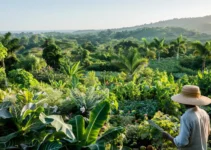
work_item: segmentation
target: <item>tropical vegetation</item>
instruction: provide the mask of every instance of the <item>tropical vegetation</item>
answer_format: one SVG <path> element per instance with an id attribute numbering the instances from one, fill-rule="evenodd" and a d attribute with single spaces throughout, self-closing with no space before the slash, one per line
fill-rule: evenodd
<path id="1" fill-rule="evenodd" d="M 39 34 L 29 33 L 18 33 L 14 34 L 8 33 L 0 35 L 0 136 L 0 149 L 41 150 L 67 150 L 71 149 L 80 150 L 115 150 L 176 149 L 171 143 L 164 140 L 159 131 L 150 124 L 150 119 L 175 137 L 179 131 L 179 118 L 185 110 L 184 106 L 171 100 L 171 96 L 180 92 L 183 85 L 190 84 L 199 85 L 202 94 L 211 97 L 211 51 L 210 41 L 206 39 L 208 35 L 204 36 L 201 41 L 187 31 L 183 35 L 178 32 L 176 37 L 169 33 L 176 28 L 168 29 L 166 36 L 160 33 L 164 30 L 160 28 L 144 28 L 130 31 L 118 31 L 110 30 L 88 33 L 62 33 L 52 32 Z M 210 106 L 202 107 L 211 115 Z"/>

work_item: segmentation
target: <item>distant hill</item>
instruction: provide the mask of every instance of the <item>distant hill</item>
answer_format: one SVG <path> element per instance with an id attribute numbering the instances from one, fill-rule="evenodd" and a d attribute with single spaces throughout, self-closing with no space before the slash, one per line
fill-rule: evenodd
<path id="1" fill-rule="evenodd" d="M 120 31 L 129 31 L 138 29 L 147 27 L 145 28 L 162 27 L 162 28 L 169 27 L 177 27 L 186 29 L 191 30 L 202 33 L 211 34 L 211 15 L 202 17 L 188 18 L 183 18 L 177 19 L 177 18 L 169 20 L 161 21 L 153 23 L 140 25 L 132 27 L 128 27 L 120 28 L 110 29 L 113 31 L 119 32 Z M 78 34 L 95 33 L 104 30 L 79 30 L 72 33 Z"/>
<path id="2" fill-rule="evenodd" d="M 153 23 L 141 25 L 133 27 L 129 27 L 117 29 L 118 30 L 134 30 L 139 28 L 148 27 L 180 27 L 185 29 L 192 30 L 198 32 L 204 33 L 211 34 L 211 15 L 202 17 L 189 18 L 173 19 L 169 20 L 161 21 Z"/>

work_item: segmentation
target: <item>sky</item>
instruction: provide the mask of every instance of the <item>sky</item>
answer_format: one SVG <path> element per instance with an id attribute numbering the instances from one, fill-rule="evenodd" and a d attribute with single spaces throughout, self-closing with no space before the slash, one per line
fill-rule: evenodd
<path id="1" fill-rule="evenodd" d="M 176 18 L 193 17 L 197 17 L 202 16 L 211 15 L 211 0 L 0 0 L 0 31 L 13 31 L 56 30 L 71 30 L 94 29 L 106 29 L 126 27 L 134 26 L 149 23 L 170 19 Z"/>

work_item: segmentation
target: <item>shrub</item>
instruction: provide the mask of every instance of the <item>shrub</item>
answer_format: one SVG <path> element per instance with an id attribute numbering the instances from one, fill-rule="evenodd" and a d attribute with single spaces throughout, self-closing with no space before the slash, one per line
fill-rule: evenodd
<path id="1" fill-rule="evenodd" d="M 114 94 L 115 93 L 119 100 L 136 100 L 140 99 L 141 92 L 140 91 L 140 84 L 137 84 L 132 81 L 125 83 L 121 83 L 121 82 L 115 85 L 113 89 Z"/>
<path id="2" fill-rule="evenodd" d="M 25 88 L 37 85 L 39 82 L 34 78 L 32 74 L 22 69 L 15 69 L 17 70 L 13 70 L 9 72 L 9 76 L 11 81 L 21 85 L 21 87 L 27 87 Z"/>
<path id="3" fill-rule="evenodd" d="M 3 84 L 4 80 L 5 82 L 6 76 L 5 69 L 4 68 L 0 68 L 0 85 L 4 85 Z M 3 86 L 0 86 L 1 87 Z"/>
<path id="4" fill-rule="evenodd" d="M 144 101 L 127 101 L 120 103 L 119 109 L 121 113 L 121 115 L 126 116 L 134 116 L 137 121 L 139 120 L 137 119 L 139 119 L 143 120 L 145 116 L 149 116 L 147 117 L 152 118 L 154 115 L 158 110 L 158 102 L 154 100 L 146 100 Z"/>
<path id="5" fill-rule="evenodd" d="M 31 55 L 24 56 L 20 57 L 20 59 L 17 65 L 18 68 L 22 68 L 28 71 L 32 71 L 33 70 L 38 71 L 47 66 L 47 65 L 44 59 L 43 58 L 39 58 L 31 54 Z"/>
<path id="6" fill-rule="evenodd" d="M 155 128 L 152 127 L 149 123 L 147 117 L 146 120 L 142 122 L 141 123 L 139 126 L 139 130 L 140 136 L 142 140 L 152 140 L 152 145 L 156 147 L 157 148 L 161 148 L 166 149 L 168 148 L 170 150 L 171 148 L 174 149 L 172 143 L 168 141 L 166 142 L 162 139 L 162 135 L 160 131 L 159 131 Z M 177 134 L 178 136 L 179 128 L 179 122 L 178 118 L 163 113 L 159 111 L 154 115 L 154 116 L 152 119 L 153 121 L 167 132 L 171 134 L 171 135 L 175 137 Z"/>

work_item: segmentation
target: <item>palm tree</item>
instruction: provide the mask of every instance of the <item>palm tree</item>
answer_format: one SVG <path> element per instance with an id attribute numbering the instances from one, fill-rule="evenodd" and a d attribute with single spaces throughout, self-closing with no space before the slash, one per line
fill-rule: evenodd
<path id="1" fill-rule="evenodd" d="M 144 49 L 144 52 L 148 59 L 149 58 L 155 59 L 156 57 L 155 48 L 153 48 L 151 43 L 148 42 L 146 38 L 142 38 L 143 44 L 142 48 Z"/>
<path id="2" fill-rule="evenodd" d="M 7 55 L 4 60 L 5 66 L 5 68 L 7 71 L 12 69 L 14 63 L 18 61 L 17 60 L 15 52 L 23 48 L 23 47 L 20 43 L 19 39 L 17 38 L 12 38 L 12 36 L 10 32 L 9 32 L 7 33 L 6 33 L 3 37 L 0 42 L 1 42 L 4 47 L 7 48 Z"/>
<path id="3" fill-rule="evenodd" d="M 183 54 L 186 50 L 186 42 L 183 38 L 181 34 L 176 40 L 171 42 L 171 44 L 174 48 L 174 49 L 176 52 L 176 58 L 178 61 L 179 57 L 180 52 L 183 52 Z"/>
<path id="4" fill-rule="evenodd" d="M 197 55 L 199 55 L 202 59 L 202 71 L 203 73 L 206 65 L 206 61 L 210 56 L 211 58 L 211 41 L 207 41 L 204 45 L 199 41 L 197 41 L 193 43 L 193 45 L 195 48 L 194 54 Z"/>
<path id="5" fill-rule="evenodd" d="M 5 66 L 4 59 L 7 55 L 7 48 L 3 46 L 1 42 L 0 43 L 0 61 L 2 61 L 2 65 L 5 71 Z M 7 80 L 5 77 L 5 86 L 7 86 Z"/>
<path id="6" fill-rule="evenodd" d="M 73 64 L 72 65 L 70 61 L 67 61 L 62 63 L 60 68 L 61 72 L 68 76 L 71 81 L 72 87 L 75 88 L 79 82 L 79 81 L 83 75 L 83 70 L 81 66 L 80 65 L 80 61 L 76 63 Z"/>
<path id="7" fill-rule="evenodd" d="M 131 49 L 127 55 L 121 55 L 123 54 L 116 55 L 115 59 L 112 60 L 112 63 L 118 67 L 124 72 L 128 75 L 129 80 L 133 79 L 134 75 L 138 74 L 141 70 L 143 68 L 148 65 L 148 59 L 144 58 L 141 58 L 141 56 L 139 52 L 135 49 Z"/>
<path id="8" fill-rule="evenodd" d="M 6 47 L 8 51 L 8 55 L 9 53 L 10 55 L 17 51 L 18 50 L 19 50 L 24 47 L 21 45 L 20 46 L 20 42 L 18 38 L 12 38 L 11 33 L 9 32 L 7 33 L 6 33 L 1 41 L 1 42 L 4 46 L 5 47 Z"/>
<path id="9" fill-rule="evenodd" d="M 158 61 L 160 61 L 160 56 L 161 52 L 166 52 L 167 53 L 168 52 L 167 47 L 167 45 L 165 45 L 165 39 L 164 38 L 160 40 L 158 38 L 154 38 L 154 41 L 151 43 L 154 48 L 156 48 L 156 50 L 158 54 Z"/>

